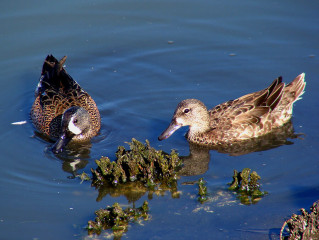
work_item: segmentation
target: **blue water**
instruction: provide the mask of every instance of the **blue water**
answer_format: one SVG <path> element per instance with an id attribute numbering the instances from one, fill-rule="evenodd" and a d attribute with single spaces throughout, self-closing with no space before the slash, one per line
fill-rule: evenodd
<path id="1" fill-rule="evenodd" d="M 85 227 L 88 220 L 94 219 L 94 211 L 119 201 L 123 206 L 132 205 L 124 196 L 114 197 L 108 195 L 97 202 L 99 192 L 86 182 L 82 182 L 73 176 L 96 167 L 94 161 L 103 155 L 113 159 L 118 145 L 123 145 L 133 137 L 141 141 L 148 139 L 153 147 L 169 152 L 173 147 L 183 156 L 189 154 L 189 146 L 184 136 L 186 128 L 181 129 L 168 139 L 159 143 L 157 137 L 167 127 L 178 102 L 187 98 L 199 98 L 210 108 L 217 104 L 266 87 L 277 77 L 282 75 L 285 82 L 289 82 L 302 72 L 306 73 L 307 87 L 302 99 L 295 104 L 293 122 L 296 132 L 304 134 L 302 139 L 292 139 L 293 144 L 269 150 L 235 157 L 212 151 L 204 163 L 205 168 L 199 175 L 182 177 L 179 181 L 180 198 L 174 200 L 169 192 L 162 196 L 155 196 L 149 201 L 151 220 L 144 222 L 144 226 L 132 223 L 124 239 L 277 239 L 283 222 L 302 207 L 308 209 L 313 202 L 319 199 L 318 158 L 319 140 L 319 105 L 318 101 L 319 83 L 319 47 L 319 3 L 315 1 L 210 1 L 206 0 L 194 1 L 91 1 L 6 1 L 1 4 L 0 38 L 1 46 L 0 63 L 1 81 L 0 109 L 1 113 L 0 136 L 1 165 L 0 172 L 1 197 L 0 202 L 0 239 L 89 239 Z M 51 144 L 34 135 L 34 130 L 29 120 L 29 112 L 45 55 L 53 53 L 58 59 L 67 54 L 66 70 L 95 100 L 102 115 L 102 127 L 100 136 L 92 140 L 92 148 L 81 151 L 70 150 L 59 158 L 46 149 Z M 270 194 L 254 205 L 241 205 L 234 195 L 226 190 L 234 169 L 241 170 L 245 167 L 253 168 L 262 178 L 262 188 Z M 197 187 L 182 183 L 197 180 L 203 176 L 213 200 L 202 205 L 196 201 Z M 147 193 L 134 203 L 140 206 L 147 197 Z M 75 159 L 79 169 L 75 173 L 70 165 Z M 26 124 L 14 126 L 10 123 L 26 120 Z"/>

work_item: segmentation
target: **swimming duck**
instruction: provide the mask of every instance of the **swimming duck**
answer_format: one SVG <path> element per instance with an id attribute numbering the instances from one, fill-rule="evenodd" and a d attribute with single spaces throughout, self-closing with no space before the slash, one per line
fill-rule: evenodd
<path id="1" fill-rule="evenodd" d="M 227 144 L 258 137 L 266 134 L 288 122 L 292 115 L 293 107 L 293 103 L 298 100 L 303 93 L 306 84 L 305 79 L 305 74 L 302 73 L 286 86 L 282 81 L 282 77 L 276 78 L 269 87 L 263 90 L 245 95 L 237 99 L 228 101 L 216 106 L 208 111 L 206 107 L 200 100 L 194 99 L 187 99 L 180 102 L 177 106 L 170 124 L 166 130 L 157 139 L 162 140 L 169 138 L 177 129 L 183 126 L 189 126 L 189 130 L 185 137 L 191 142 L 203 145 L 210 145 Z"/>
<path id="2" fill-rule="evenodd" d="M 30 117 L 37 131 L 56 141 L 52 149 L 55 153 L 61 152 L 64 147 L 71 141 L 86 141 L 98 134 L 101 124 L 100 114 L 95 102 L 88 93 L 83 90 L 80 86 L 66 71 L 63 66 L 66 60 L 66 56 L 59 61 L 51 55 L 47 55 L 43 65 L 42 72 L 38 85 L 35 92 L 35 100 L 31 109 Z"/>

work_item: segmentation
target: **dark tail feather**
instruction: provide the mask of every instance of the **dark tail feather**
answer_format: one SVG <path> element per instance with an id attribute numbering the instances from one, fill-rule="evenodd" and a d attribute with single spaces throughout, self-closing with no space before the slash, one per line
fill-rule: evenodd
<path id="1" fill-rule="evenodd" d="M 270 92 L 270 96 L 268 97 L 266 102 L 269 107 L 270 105 L 271 110 L 272 110 L 277 106 L 281 99 L 283 94 L 283 91 L 285 84 L 281 82 L 273 89 L 273 92 Z"/>
<path id="2" fill-rule="evenodd" d="M 67 56 L 65 56 L 59 61 L 52 55 L 48 55 L 45 60 L 43 66 L 42 71 L 42 75 L 43 75 L 48 72 L 48 73 L 52 73 L 53 72 L 58 75 L 60 75 L 59 74 L 63 68 L 63 66 L 66 60 Z"/>
<path id="3" fill-rule="evenodd" d="M 278 77 L 278 78 L 274 80 L 270 86 L 264 90 L 263 91 L 264 93 L 260 96 L 258 98 L 255 102 L 255 106 L 259 106 L 270 107 L 271 110 L 273 110 L 277 105 L 280 101 L 282 96 L 283 89 L 285 85 L 282 82 L 282 77 Z"/>
<path id="4" fill-rule="evenodd" d="M 65 63 L 67 57 L 65 56 L 59 61 L 52 55 L 48 55 L 45 60 L 43 66 L 42 70 L 42 74 L 38 88 L 36 91 L 36 94 L 44 92 L 47 89 L 51 89 L 56 91 L 60 91 L 61 87 L 63 87 L 63 90 L 66 92 L 76 84 L 76 83 L 69 74 L 68 75 L 63 66 Z"/>
<path id="5" fill-rule="evenodd" d="M 279 77 L 273 81 L 271 85 L 267 88 L 269 93 L 271 94 L 274 89 L 275 88 L 280 84 L 282 83 L 282 78 L 281 76 Z"/>
<path id="6" fill-rule="evenodd" d="M 51 72 L 55 65 L 56 63 L 57 65 L 58 61 L 53 55 L 48 55 L 45 60 L 43 64 L 42 71 L 42 75 L 46 74 L 47 72 Z"/>

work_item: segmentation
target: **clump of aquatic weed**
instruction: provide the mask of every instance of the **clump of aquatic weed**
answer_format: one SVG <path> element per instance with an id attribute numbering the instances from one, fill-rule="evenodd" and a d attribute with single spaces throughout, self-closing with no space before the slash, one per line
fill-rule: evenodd
<path id="1" fill-rule="evenodd" d="M 241 173 L 236 170 L 234 170 L 233 181 L 228 185 L 230 185 L 229 190 L 231 190 L 237 192 L 239 198 L 242 204 L 249 205 L 253 203 L 254 204 L 261 200 L 261 196 L 262 197 L 268 193 L 265 191 L 261 191 L 260 188 L 260 184 L 257 182 L 261 179 L 260 177 L 255 171 L 251 172 L 251 169 L 247 168 L 244 168 Z"/>
<path id="2" fill-rule="evenodd" d="M 301 213 L 301 215 L 299 215 L 293 214 L 291 218 L 284 222 L 280 232 L 280 238 L 281 240 L 286 239 L 284 240 L 305 239 L 319 239 L 319 200 L 314 203 L 310 209 L 310 212 L 307 212 L 304 208 L 300 209 Z M 286 227 L 287 225 L 288 227 L 287 231 L 290 235 L 288 236 L 283 237 L 283 233 Z"/>
<path id="3" fill-rule="evenodd" d="M 208 200 L 208 197 L 207 188 L 205 184 L 207 183 L 202 179 L 204 178 L 200 178 L 198 181 L 198 201 L 202 204 Z"/>
<path id="4" fill-rule="evenodd" d="M 77 176 L 81 179 L 81 183 L 85 181 L 90 181 L 91 179 L 87 173 L 84 172 L 81 174 Z"/>
<path id="5" fill-rule="evenodd" d="M 91 169 L 92 175 L 92 179 L 85 173 L 80 176 L 82 181 L 87 180 L 93 180 L 92 185 L 99 189 L 98 201 L 108 194 L 112 196 L 117 196 L 122 195 L 126 196 L 129 202 L 135 202 L 148 191 L 149 195 L 148 198 L 151 199 L 153 193 L 160 194 L 168 190 L 172 192 L 172 197 L 179 197 L 177 189 L 178 170 L 182 167 L 182 161 L 174 150 L 169 154 L 162 151 L 153 149 L 147 139 L 145 145 L 133 138 L 128 144 L 131 149 L 127 150 L 123 146 L 119 146 L 116 154 L 116 160 L 112 161 L 107 157 L 102 157 L 96 161 L 97 169 Z M 95 221 L 89 221 L 87 228 L 89 234 L 100 234 L 103 230 L 112 229 L 115 238 L 120 238 L 127 230 L 129 221 L 138 221 L 141 217 L 145 220 L 149 220 L 149 210 L 148 203 L 146 200 L 140 208 L 128 208 L 123 210 L 118 203 L 114 203 L 112 207 L 101 209 L 95 212 L 96 216 Z"/>
<path id="6" fill-rule="evenodd" d="M 108 157 L 103 157 L 96 161 L 97 167 L 95 170 L 91 169 L 93 176 L 93 185 L 98 186 L 107 183 L 117 187 L 118 184 L 137 181 L 142 182 L 151 188 L 155 186 L 157 182 L 164 182 L 170 184 L 170 182 L 175 182 L 178 178 L 176 171 L 183 164 L 174 149 L 169 155 L 160 150 L 156 150 L 150 146 L 149 140 L 146 140 L 146 145 L 133 138 L 128 144 L 130 146 L 130 150 L 126 150 L 123 146 L 119 146 L 116 155 L 116 160 L 112 162 Z"/>
<path id="7" fill-rule="evenodd" d="M 147 221 L 149 217 L 148 211 L 149 212 L 148 202 L 144 201 L 143 205 L 138 208 L 129 208 L 123 209 L 118 203 L 114 203 L 111 207 L 106 207 L 108 208 L 98 210 L 95 212 L 96 216 L 95 221 L 89 221 L 87 227 L 89 234 L 101 234 L 102 230 L 112 229 L 115 238 L 121 238 L 122 234 L 127 231 L 129 222 L 133 221 L 138 222 L 142 218 Z"/>

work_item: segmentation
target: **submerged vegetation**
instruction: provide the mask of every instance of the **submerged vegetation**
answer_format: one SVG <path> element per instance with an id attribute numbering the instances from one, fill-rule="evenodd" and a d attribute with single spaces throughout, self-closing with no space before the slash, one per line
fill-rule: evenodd
<path id="1" fill-rule="evenodd" d="M 261 179 L 260 177 L 255 171 L 251 172 L 251 169 L 247 168 L 244 168 L 241 173 L 236 170 L 234 170 L 233 180 L 230 184 L 229 190 L 231 190 L 237 192 L 239 200 L 240 200 L 242 204 L 248 205 L 257 203 L 261 198 L 262 197 L 268 193 L 265 191 L 261 191 L 260 188 L 260 184 L 257 182 Z"/>
<path id="2" fill-rule="evenodd" d="M 319 239 L 319 201 L 316 201 L 310 208 L 310 212 L 307 212 L 304 208 L 300 209 L 301 213 L 301 215 L 299 215 L 293 214 L 291 218 L 286 221 L 285 222 L 282 227 L 280 233 L 280 239 L 282 240 L 307 239 Z M 287 225 L 288 228 L 287 231 L 289 234 L 289 236 L 284 236 L 283 238 L 283 233 Z"/>
<path id="3" fill-rule="evenodd" d="M 148 202 L 144 201 L 143 205 L 138 208 L 129 208 L 123 209 L 118 203 L 114 203 L 111 207 L 106 207 L 108 208 L 98 210 L 95 212 L 96 216 L 95 221 L 89 221 L 87 227 L 89 234 L 100 234 L 104 230 L 108 229 L 112 229 L 115 238 L 120 238 L 123 234 L 123 233 L 127 231 L 129 222 L 133 221 L 138 222 L 142 217 L 145 221 L 149 219 L 149 213 Z"/>

